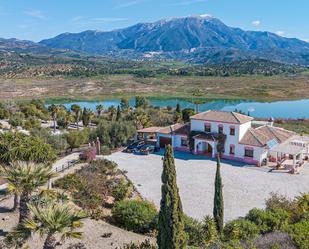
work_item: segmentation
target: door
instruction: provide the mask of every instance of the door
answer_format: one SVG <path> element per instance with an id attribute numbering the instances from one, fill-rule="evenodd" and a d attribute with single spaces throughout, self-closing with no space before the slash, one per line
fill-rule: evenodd
<path id="1" fill-rule="evenodd" d="M 165 148 L 169 143 L 171 146 L 172 143 L 172 139 L 167 137 L 160 137 L 160 148 Z"/>

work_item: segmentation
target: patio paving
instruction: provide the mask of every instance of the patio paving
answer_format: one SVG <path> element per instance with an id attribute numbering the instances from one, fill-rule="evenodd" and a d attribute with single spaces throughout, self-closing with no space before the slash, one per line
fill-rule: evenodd
<path id="1" fill-rule="evenodd" d="M 223 190 L 225 206 L 225 221 L 240 217 L 245 216 L 249 210 L 255 207 L 264 208 L 266 199 L 268 198 L 271 192 L 276 192 L 292 198 L 300 193 L 309 191 L 309 169 L 308 164 L 304 167 L 299 175 L 294 175 L 276 172 L 270 173 L 268 167 L 260 168 L 235 162 L 222 160 L 221 165 L 221 172 L 224 186 Z M 175 152 L 175 158 L 177 177 L 177 181 L 185 213 L 193 217 L 201 220 L 207 214 L 212 215 L 214 188 L 214 180 L 216 168 L 216 161 L 202 156 L 197 156 L 186 153 Z M 157 207 L 159 207 L 161 195 L 162 152 L 157 154 L 152 154 L 148 156 L 137 155 L 118 152 L 106 157 L 106 158 L 116 162 L 120 169 L 128 171 L 127 175 L 132 181 L 145 199 L 154 202 Z"/>

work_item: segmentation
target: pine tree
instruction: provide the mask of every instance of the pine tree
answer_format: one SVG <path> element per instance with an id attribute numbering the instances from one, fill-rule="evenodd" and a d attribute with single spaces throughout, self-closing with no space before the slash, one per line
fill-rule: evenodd
<path id="1" fill-rule="evenodd" d="M 184 230 L 184 217 L 181 200 L 179 194 L 179 192 L 176 181 L 176 172 L 173 153 L 170 145 L 168 145 L 165 153 L 163 165 L 162 182 L 162 197 L 160 206 L 158 234 L 157 241 L 159 249 L 182 249 L 186 248 L 186 243 L 187 239 Z"/>
<path id="2" fill-rule="evenodd" d="M 223 228 L 224 208 L 223 195 L 222 188 L 223 188 L 221 176 L 220 171 L 220 158 L 218 154 L 217 159 L 217 167 L 215 181 L 215 186 L 214 203 L 213 214 L 217 229 L 220 234 L 223 232 Z"/>

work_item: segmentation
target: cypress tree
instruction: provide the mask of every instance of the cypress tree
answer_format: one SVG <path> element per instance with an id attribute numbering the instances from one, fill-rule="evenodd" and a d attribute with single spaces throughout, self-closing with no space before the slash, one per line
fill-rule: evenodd
<path id="1" fill-rule="evenodd" d="M 118 106 L 117 109 L 116 117 L 116 121 L 119 121 L 121 117 L 121 113 L 120 106 Z"/>
<path id="2" fill-rule="evenodd" d="M 223 228 L 224 210 L 223 193 L 222 188 L 223 188 L 221 176 L 220 171 L 220 159 L 218 154 L 217 159 L 217 165 L 215 181 L 215 186 L 214 203 L 213 214 L 217 229 L 220 234 L 223 232 Z"/>
<path id="3" fill-rule="evenodd" d="M 181 113 L 181 108 L 179 103 L 177 103 L 176 107 L 176 111 L 177 113 Z"/>
<path id="4" fill-rule="evenodd" d="M 184 230 L 184 217 L 181 200 L 179 194 L 179 192 L 176 181 L 176 172 L 173 153 L 170 145 L 168 145 L 164 157 L 162 179 L 162 189 L 161 187 L 162 197 L 160 206 L 159 219 L 158 234 L 157 241 L 159 249 L 182 249 L 186 248 L 186 243 L 187 239 Z"/>

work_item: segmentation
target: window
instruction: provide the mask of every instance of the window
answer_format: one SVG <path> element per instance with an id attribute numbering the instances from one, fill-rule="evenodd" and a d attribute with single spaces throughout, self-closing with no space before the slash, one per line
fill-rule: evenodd
<path id="1" fill-rule="evenodd" d="M 235 135 L 235 127 L 230 127 L 230 135 L 233 136 Z"/>
<path id="2" fill-rule="evenodd" d="M 245 157 L 248 157 L 253 158 L 253 151 L 254 153 L 253 149 L 251 149 L 247 148 L 249 149 L 245 149 Z"/>
<path id="3" fill-rule="evenodd" d="M 223 127 L 224 126 L 220 125 L 218 127 L 218 132 L 219 134 L 223 134 Z"/>
<path id="4" fill-rule="evenodd" d="M 188 140 L 185 138 L 181 138 L 181 146 L 183 147 L 187 147 L 188 145 Z"/>
<path id="5" fill-rule="evenodd" d="M 234 145 L 230 145 L 230 155 L 235 155 L 235 146 Z"/>
<path id="6" fill-rule="evenodd" d="M 211 132 L 211 124 L 205 124 L 204 128 L 205 132 Z"/>

